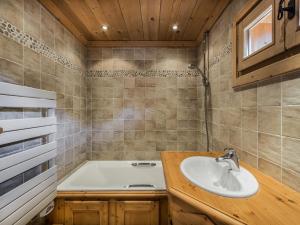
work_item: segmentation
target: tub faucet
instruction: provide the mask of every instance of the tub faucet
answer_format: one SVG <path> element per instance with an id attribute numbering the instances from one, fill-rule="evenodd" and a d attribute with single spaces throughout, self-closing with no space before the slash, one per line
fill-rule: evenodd
<path id="1" fill-rule="evenodd" d="M 228 163 L 229 167 L 229 170 L 238 171 L 240 170 L 239 165 L 239 160 L 236 151 L 232 148 L 226 148 L 224 149 L 225 153 L 223 156 L 215 158 L 216 162 L 224 162 Z"/>

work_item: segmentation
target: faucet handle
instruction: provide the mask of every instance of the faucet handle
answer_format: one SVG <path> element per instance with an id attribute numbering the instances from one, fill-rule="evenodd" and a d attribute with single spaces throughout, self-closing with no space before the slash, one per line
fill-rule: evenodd
<path id="1" fill-rule="evenodd" d="M 230 157 L 236 156 L 238 159 L 237 153 L 234 149 L 229 147 L 230 148 L 226 148 L 224 149 L 225 155 L 226 155 Z"/>
<path id="2" fill-rule="evenodd" d="M 227 147 L 228 148 L 224 148 L 224 152 L 227 153 L 231 153 L 236 152 L 233 148 Z"/>

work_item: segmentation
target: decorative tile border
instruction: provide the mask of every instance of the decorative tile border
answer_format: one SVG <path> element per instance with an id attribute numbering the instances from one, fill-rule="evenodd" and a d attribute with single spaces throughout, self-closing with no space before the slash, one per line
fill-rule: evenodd
<path id="1" fill-rule="evenodd" d="M 210 60 L 209 65 L 209 69 L 211 69 L 221 61 L 221 59 L 229 54 L 231 54 L 232 50 L 232 42 L 230 42 L 226 44 L 225 45 L 221 51 L 215 56 Z"/>
<path id="2" fill-rule="evenodd" d="M 1 34 L 11 39 L 24 46 L 29 48 L 38 53 L 43 55 L 48 58 L 53 60 L 54 61 L 63 65 L 68 68 L 76 70 L 82 71 L 80 66 L 74 65 L 70 60 L 65 57 L 59 55 L 52 49 L 42 42 L 23 32 L 13 25 L 7 21 L 2 18 L 0 18 L 0 34 Z"/>
<path id="3" fill-rule="evenodd" d="M 86 72 L 86 77 L 88 78 L 115 77 L 196 77 L 200 76 L 200 75 L 199 71 L 195 69 L 196 70 L 183 70 L 179 71 L 167 70 L 148 70 L 144 71 L 132 70 L 102 70 L 104 71 L 96 70 L 91 70 Z"/>

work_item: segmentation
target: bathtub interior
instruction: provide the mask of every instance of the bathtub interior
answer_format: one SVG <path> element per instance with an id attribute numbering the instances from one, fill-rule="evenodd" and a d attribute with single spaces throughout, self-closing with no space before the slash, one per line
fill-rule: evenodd
<path id="1" fill-rule="evenodd" d="M 164 178 L 163 169 L 161 161 L 88 161 L 60 183 L 57 188 L 58 191 L 117 191 L 140 190 L 165 190 L 166 188 Z"/>

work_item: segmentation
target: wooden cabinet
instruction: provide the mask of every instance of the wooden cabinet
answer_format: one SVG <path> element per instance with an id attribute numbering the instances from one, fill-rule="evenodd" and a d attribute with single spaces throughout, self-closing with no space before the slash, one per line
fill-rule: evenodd
<path id="1" fill-rule="evenodd" d="M 295 0 L 296 8 L 295 16 L 290 20 L 289 19 L 287 20 L 285 36 L 285 44 L 287 49 L 289 49 L 296 46 L 300 44 L 300 0 Z"/>
<path id="2" fill-rule="evenodd" d="M 300 0 L 286 0 L 282 2 L 279 0 L 249 0 L 242 10 L 238 14 L 234 20 L 233 25 L 233 87 L 244 85 L 258 81 L 300 70 L 300 31 L 299 6 Z M 288 6 L 287 4 L 292 1 L 296 1 L 295 12 L 295 16 L 289 17 L 286 10 L 282 14 L 280 9 Z"/>
<path id="3" fill-rule="evenodd" d="M 157 201 L 120 201 L 116 204 L 117 208 L 116 209 L 117 225 L 159 225 L 159 202 Z"/>
<path id="4" fill-rule="evenodd" d="M 65 204 L 65 225 L 108 225 L 108 202 L 102 201 L 66 201 Z"/>
<path id="5" fill-rule="evenodd" d="M 55 207 L 52 213 L 47 218 L 47 224 L 78 225 L 169 225 L 169 214 L 167 193 L 164 191 L 135 192 L 131 191 L 129 192 L 103 192 L 91 193 L 76 192 L 58 193 L 61 195 L 55 199 Z"/>
<path id="6" fill-rule="evenodd" d="M 221 225 L 225 225 L 225 223 L 220 222 L 215 219 L 197 209 L 194 208 L 180 199 L 170 195 L 169 197 L 170 211 L 173 225 Z"/>

